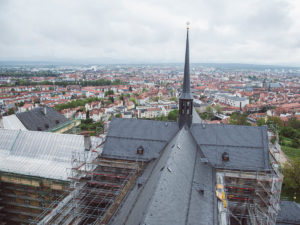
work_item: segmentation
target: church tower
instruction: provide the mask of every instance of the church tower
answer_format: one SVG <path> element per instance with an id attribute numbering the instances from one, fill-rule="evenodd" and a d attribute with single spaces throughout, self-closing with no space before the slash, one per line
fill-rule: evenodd
<path id="1" fill-rule="evenodd" d="M 183 87 L 182 92 L 179 98 L 179 127 L 182 128 L 185 124 L 190 127 L 192 123 L 192 119 L 193 115 L 192 116 L 193 110 L 193 98 L 190 91 L 190 78 L 189 57 L 189 23 L 187 23 L 187 31 L 186 46 L 185 61 L 184 70 L 184 74 Z"/>

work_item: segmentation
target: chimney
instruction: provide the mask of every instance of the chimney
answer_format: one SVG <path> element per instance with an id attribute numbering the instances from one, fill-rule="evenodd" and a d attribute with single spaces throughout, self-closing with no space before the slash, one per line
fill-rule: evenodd
<path id="1" fill-rule="evenodd" d="M 87 135 L 84 135 L 84 143 L 85 151 L 89 151 L 91 148 L 91 138 L 89 134 L 85 134 Z"/>
<path id="2" fill-rule="evenodd" d="M 91 144 L 91 140 L 90 133 L 91 135 L 92 131 L 84 131 L 80 133 L 82 134 L 81 135 L 85 136 L 84 137 L 84 145 L 85 151 L 89 151 L 90 150 L 92 146 Z"/>
<path id="3" fill-rule="evenodd" d="M 43 114 L 46 115 L 47 113 L 47 107 L 45 106 L 43 106 Z"/>

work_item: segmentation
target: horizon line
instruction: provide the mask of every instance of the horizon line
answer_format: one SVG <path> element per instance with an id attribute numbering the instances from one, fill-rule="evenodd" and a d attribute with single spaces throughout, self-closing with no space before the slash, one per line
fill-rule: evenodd
<path id="1" fill-rule="evenodd" d="M 108 62 L 96 62 L 93 60 L 87 61 L 89 60 L 1 60 L 0 58 L 0 64 L 8 63 L 10 64 L 14 64 L 18 65 L 18 63 L 27 65 L 28 64 L 60 64 L 67 64 L 88 65 L 108 65 L 106 64 L 113 65 L 141 65 L 166 64 L 180 64 L 184 65 L 184 62 L 122 62 L 122 60 L 118 62 L 112 62 L 114 61 Z M 261 66 L 280 67 L 300 68 L 300 65 L 289 65 L 282 63 L 282 64 L 260 63 L 254 63 L 248 62 L 250 63 L 240 62 L 191 62 L 191 64 L 201 64 L 206 65 L 204 64 L 210 65 L 208 64 L 214 65 L 218 64 L 231 65 L 235 65 L 256 66 Z"/>

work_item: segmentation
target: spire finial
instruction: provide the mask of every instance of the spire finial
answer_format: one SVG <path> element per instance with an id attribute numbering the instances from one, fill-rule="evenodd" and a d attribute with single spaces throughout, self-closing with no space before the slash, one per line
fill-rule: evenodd
<path id="1" fill-rule="evenodd" d="M 187 30 L 189 30 L 189 28 L 190 22 L 188 20 L 186 23 L 187 28 L 186 26 Z"/>

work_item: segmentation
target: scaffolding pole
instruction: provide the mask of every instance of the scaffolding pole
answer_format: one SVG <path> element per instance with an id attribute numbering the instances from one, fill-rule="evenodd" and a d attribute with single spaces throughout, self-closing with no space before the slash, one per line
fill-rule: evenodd
<path id="1" fill-rule="evenodd" d="M 276 225 L 276 217 L 279 207 L 281 187 L 283 178 L 279 171 L 272 170 L 256 171 L 235 171 L 221 170 L 217 172 L 218 181 L 222 181 L 222 184 L 217 184 L 217 188 L 223 187 L 224 195 L 226 199 L 227 208 L 221 211 L 240 224 L 263 225 Z M 230 220 L 228 220 L 228 225 L 230 225 Z"/>
<path id="2" fill-rule="evenodd" d="M 135 180 L 142 166 L 137 161 L 127 161 L 103 158 L 99 157 L 98 153 L 93 151 L 81 154 L 77 152 L 72 155 L 72 165 L 68 172 L 70 182 L 69 195 L 63 199 L 57 199 L 52 206 L 58 206 L 54 209 L 51 207 L 37 218 L 34 224 L 44 225 L 48 224 L 65 225 L 74 225 L 78 224 L 83 225 L 94 225 L 103 223 L 103 221 L 108 221 L 111 217 Z"/>

